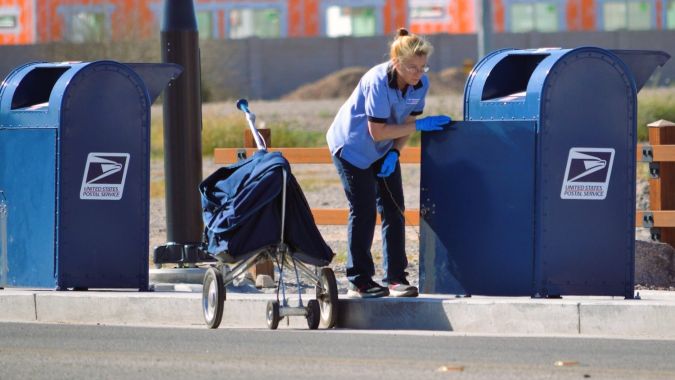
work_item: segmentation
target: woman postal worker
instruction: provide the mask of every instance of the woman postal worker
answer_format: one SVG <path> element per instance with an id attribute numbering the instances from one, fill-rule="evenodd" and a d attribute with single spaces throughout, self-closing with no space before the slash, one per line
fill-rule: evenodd
<path id="1" fill-rule="evenodd" d="M 400 166 L 398 160 L 411 134 L 416 131 L 438 131 L 451 121 L 447 115 L 433 116 L 417 119 L 423 112 L 429 81 L 425 74 L 430 69 L 426 62 L 434 49 L 426 39 L 400 28 L 390 47 L 390 60 L 373 67 L 364 75 L 351 95 L 341 107 L 327 133 L 327 141 L 349 204 L 347 277 L 350 283 L 347 296 L 362 298 L 382 297 L 389 295 L 401 297 L 417 297 L 418 289 L 408 283 L 406 269 L 408 265 L 405 249 L 405 221 L 403 213 L 404 201 Z M 376 222 L 376 212 L 380 212 L 382 223 L 384 287 L 373 280 L 375 272 L 371 251 Z"/>

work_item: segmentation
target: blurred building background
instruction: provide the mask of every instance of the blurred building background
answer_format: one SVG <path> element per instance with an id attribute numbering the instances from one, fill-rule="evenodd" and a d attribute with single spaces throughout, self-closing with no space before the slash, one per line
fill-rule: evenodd
<path id="1" fill-rule="evenodd" d="M 369 67 L 387 59 L 388 45 L 397 27 L 406 26 L 415 32 L 428 35 L 436 49 L 429 62 L 434 73 L 448 68 L 469 67 L 478 58 L 476 13 L 480 0 L 194 0 L 201 41 L 202 85 L 205 101 L 241 97 L 272 99 L 286 94 L 303 85 L 345 68 L 357 66 Z M 124 62 L 160 61 L 159 37 L 164 0 L 0 0 L 0 76 L 4 77 L 15 67 L 30 61 L 57 61 L 113 59 Z M 675 56 L 675 0 L 493 0 L 492 5 L 493 34 L 490 49 L 506 48 L 571 47 L 591 45 L 612 49 L 644 49 L 663 50 Z M 651 85 L 671 85 L 675 76 L 675 60 L 671 60 L 652 77 Z"/>
<path id="2" fill-rule="evenodd" d="M 251 37 L 265 38 L 367 36 L 390 35 L 400 26 L 408 26 L 413 32 L 425 34 L 445 33 L 454 34 L 471 34 L 476 32 L 476 0 L 194 0 L 200 34 L 203 39 L 235 39 Z M 32 44 L 58 41 L 83 42 L 120 41 L 157 38 L 162 17 L 163 0 L 0 0 L 0 44 Z M 498 33 L 641 30 L 658 30 L 675 29 L 675 0 L 495 0 L 492 4 L 493 30 Z"/>
<path id="3" fill-rule="evenodd" d="M 551 0 L 545 1 L 523 0 L 494 0 L 493 5 L 493 31 L 498 32 L 510 32 L 514 33 L 531 32 L 597 31 L 638 30 L 652 30 L 675 29 L 675 0 Z M 409 0 L 410 25 L 413 32 L 426 34 L 437 33 L 476 33 L 475 0 Z"/>

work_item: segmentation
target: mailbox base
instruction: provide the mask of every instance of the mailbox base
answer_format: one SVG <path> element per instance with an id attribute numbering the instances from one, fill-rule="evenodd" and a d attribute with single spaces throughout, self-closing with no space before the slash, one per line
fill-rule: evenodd
<path id="1" fill-rule="evenodd" d="M 165 245 L 155 247 L 153 253 L 153 261 L 157 267 L 162 265 L 160 264 L 179 264 L 179 266 L 194 264 L 201 262 L 211 262 L 215 261 L 202 247 L 201 243 L 184 244 L 172 243 L 168 243 Z"/>

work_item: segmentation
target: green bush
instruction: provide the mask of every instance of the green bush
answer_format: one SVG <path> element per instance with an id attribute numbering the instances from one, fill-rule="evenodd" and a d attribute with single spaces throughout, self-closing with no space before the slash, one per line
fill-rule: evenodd
<path id="1" fill-rule="evenodd" d="M 647 124 L 651 123 L 658 120 L 663 119 L 675 122 L 675 87 L 668 88 L 648 89 L 643 89 L 638 96 L 638 115 L 637 119 L 638 131 L 638 141 L 647 141 L 648 137 Z"/>
<path id="2" fill-rule="evenodd" d="M 277 124 L 270 124 L 267 126 L 271 129 L 272 143 L 273 147 L 316 147 L 325 146 L 326 144 L 325 132 L 311 131 L 307 131 L 294 128 L 287 123 L 281 123 Z"/>
<path id="3" fill-rule="evenodd" d="M 205 113 L 203 117 L 202 144 L 202 151 L 204 156 L 212 156 L 215 148 L 222 147 L 228 147 L 233 148 L 242 146 L 244 131 L 248 129 L 247 120 L 239 113 L 225 116 L 221 115 Z M 646 141 L 648 136 L 646 125 L 660 119 L 665 119 L 675 122 L 675 87 L 668 88 L 647 88 L 642 90 L 638 97 L 638 141 Z M 292 121 L 269 118 L 273 121 L 268 121 L 265 126 L 271 129 L 273 147 L 310 147 L 325 146 L 325 131 L 309 131 Z M 153 118 L 151 130 L 151 152 L 152 158 L 163 158 L 163 129 L 161 113 L 157 107 L 155 114 L 160 114 Z M 429 114 L 443 113 L 443 107 L 447 107 L 446 101 L 429 104 Z M 410 137 L 409 146 L 420 146 L 421 134 L 417 132 Z M 321 118 L 319 113 L 316 117 Z"/>
<path id="4" fill-rule="evenodd" d="M 151 120 L 151 125 L 150 140 L 151 138 L 150 146 L 150 150 L 151 158 L 155 159 L 159 159 L 163 158 L 163 121 L 159 118 L 155 118 Z"/>
<path id="5" fill-rule="evenodd" d="M 221 116 L 203 117 L 202 128 L 202 148 L 203 156 L 212 157 L 215 148 L 238 148 L 243 146 L 244 132 L 249 128 L 245 119 L 239 115 L 234 116 Z M 269 123 L 265 126 L 271 129 L 272 147 L 316 147 L 326 145 L 324 132 L 310 131 L 305 131 L 293 128 L 286 123 Z M 160 160 L 163 156 L 163 122 L 160 117 L 152 121 L 151 132 L 151 157 Z"/>
<path id="6" fill-rule="evenodd" d="M 243 137 L 244 131 L 247 127 L 245 119 L 239 115 L 236 115 L 240 117 L 209 117 L 203 118 L 202 141 L 202 151 L 204 156 L 212 156 L 215 148 L 222 148 L 243 147 Z"/>

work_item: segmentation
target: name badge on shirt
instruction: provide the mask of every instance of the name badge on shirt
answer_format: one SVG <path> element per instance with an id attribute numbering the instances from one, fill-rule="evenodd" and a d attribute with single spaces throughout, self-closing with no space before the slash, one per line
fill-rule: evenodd
<path id="1" fill-rule="evenodd" d="M 406 99 L 406 104 L 411 105 L 415 105 L 419 103 L 420 99 L 418 98 L 410 98 Z"/>

